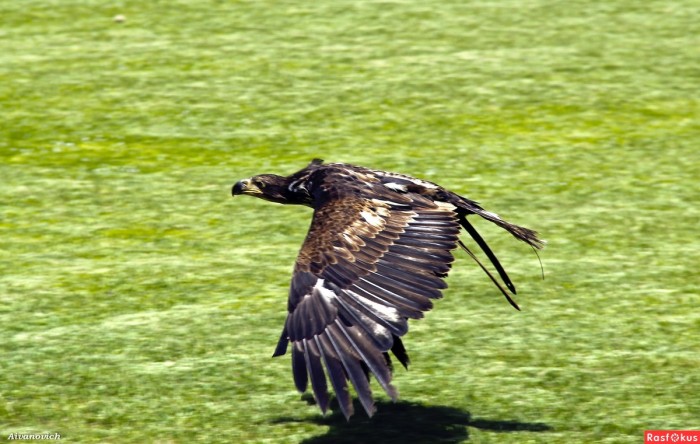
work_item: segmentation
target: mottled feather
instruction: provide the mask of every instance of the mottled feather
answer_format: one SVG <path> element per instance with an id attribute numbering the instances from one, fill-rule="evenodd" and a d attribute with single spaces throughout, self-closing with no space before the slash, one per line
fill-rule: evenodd
<path id="1" fill-rule="evenodd" d="M 494 223 L 535 248 L 544 246 L 534 231 L 509 223 L 470 200 L 430 182 L 404 175 L 344 164 L 325 164 L 317 159 L 304 169 L 290 176 L 261 175 L 236 183 L 232 194 L 248 194 L 275 202 L 306 205 L 315 209 L 312 222 L 295 264 L 288 300 L 288 316 L 273 356 L 280 356 L 292 345 L 292 371 L 296 388 L 303 393 L 310 384 L 319 407 L 325 414 L 329 405 L 328 380 L 346 419 L 354 413 L 348 383 L 352 385 L 365 411 L 370 417 L 376 410 L 368 378 L 372 374 L 386 393 L 395 401 L 399 393 L 392 384 L 391 352 L 405 368 L 410 362 L 401 338 L 408 330 L 408 319 L 420 319 L 447 286 L 445 280 L 454 259 L 452 252 L 460 245 L 475 259 L 511 303 L 518 308 L 510 296 L 517 291 L 505 270 L 484 240 L 467 220 L 468 215 L 475 214 Z M 463 227 L 491 262 L 504 283 L 505 289 L 458 237 Z"/>

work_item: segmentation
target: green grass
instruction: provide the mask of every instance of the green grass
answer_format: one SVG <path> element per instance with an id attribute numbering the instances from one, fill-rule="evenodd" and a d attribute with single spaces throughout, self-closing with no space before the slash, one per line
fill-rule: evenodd
<path id="1" fill-rule="evenodd" d="M 60 432 L 66 442 L 159 443 L 222 442 L 540 442 L 544 443 L 641 442 L 644 429 L 700 429 L 700 273 L 700 148 L 700 12 L 695 1 L 369 1 L 215 1 L 159 2 L 72 0 L 0 1 L 0 352 L 0 439 L 20 432 Z M 359 412 L 348 424 L 336 414 L 325 418 L 294 391 L 288 357 L 270 359 L 284 319 L 290 270 L 312 215 L 308 209 L 274 205 L 250 198 L 230 199 L 230 186 L 238 179 L 260 172 L 292 173 L 315 157 L 398 171 L 436 181 L 517 223 L 537 229 L 550 243 L 542 255 L 546 280 L 530 250 L 494 228 L 478 224 L 518 285 L 522 313 L 514 312 L 475 265 L 460 253 L 444 297 L 424 320 L 414 322 L 405 342 L 414 361 L 410 370 L 395 372 L 402 401 L 393 406 L 375 385 L 380 411 L 371 422 Z M 127 22 L 114 23 L 115 14 L 126 14 Z"/>

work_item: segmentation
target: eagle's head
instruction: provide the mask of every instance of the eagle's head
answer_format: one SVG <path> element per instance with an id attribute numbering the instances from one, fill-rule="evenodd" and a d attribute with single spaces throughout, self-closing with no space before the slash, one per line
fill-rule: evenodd
<path id="1" fill-rule="evenodd" d="M 266 200 L 278 203 L 295 203 L 290 201 L 290 194 L 288 178 L 272 174 L 260 174 L 247 179 L 240 180 L 233 186 L 232 191 L 233 196 L 244 194 L 260 198 Z"/>

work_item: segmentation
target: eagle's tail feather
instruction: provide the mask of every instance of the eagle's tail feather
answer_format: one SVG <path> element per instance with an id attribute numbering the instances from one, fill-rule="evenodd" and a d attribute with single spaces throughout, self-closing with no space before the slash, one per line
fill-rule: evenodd
<path id="1" fill-rule="evenodd" d="M 516 309 L 520 311 L 520 308 L 517 303 L 513 300 L 511 296 L 508 292 L 483 264 L 479 260 L 469 248 L 459 239 L 459 244 L 480 267 L 497 287 L 505 297 L 510 304 Z M 516 293 L 513 291 L 514 295 Z"/>
<path id="2" fill-rule="evenodd" d="M 536 249 L 543 249 L 547 242 L 539 238 L 536 231 L 508 222 L 502 219 L 496 214 L 485 210 L 475 202 L 460 196 L 460 201 L 457 206 L 467 211 L 460 213 L 460 217 L 464 218 L 469 214 L 475 214 L 491 222 L 504 229 L 520 240 L 530 245 Z"/>
<path id="3" fill-rule="evenodd" d="M 469 222 L 464 214 L 460 214 L 460 223 L 479 246 L 493 264 L 508 289 L 515 294 L 517 293 L 516 289 L 510 278 L 498 259 L 485 241 L 474 227 Z M 468 253 L 474 257 L 472 253 L 462 244 L 462 246 Z M 483 268 L 483 264 L 479 263 Z"/>
<path id="4" fill-rule="evenodd" d="M 505 221 L 496 214 L 485 210 L 475 202 L 460 196 L 457 202 L 460 223 L 485 254 L 493 265 L 501 278 L 507 289 L 503 287 L 470 250 L 459 240 L 459 244 L 477 263 L 504 295 L 511 305 L 517 309 L 521 310 L 509 294 L 508 289 L 514 296 L 516 293 L 516 288 L 505 270 L 496 256 L 483 238 L 472 224 L 467 219 L 467 215 L 471 214 L 475 214 L 495 224 L 509 232 L 515 237 L 531 246 L 537 254 L 536 250 L 543 248 L 546 242 L 540 239 L 535 231 Z"/>

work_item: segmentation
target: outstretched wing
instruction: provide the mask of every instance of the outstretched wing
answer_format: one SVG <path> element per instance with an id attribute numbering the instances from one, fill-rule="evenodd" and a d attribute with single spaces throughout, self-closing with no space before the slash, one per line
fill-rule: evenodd
<path id="1" fill-rule="evenodd" d="M 309 232 L 298 256 L 290 289 L 287 320 L 274 356 L 284 354 L 291 340 L 293 374 L 297 390 L 306 391 L 309 381 L 318 404 L 325 414 L 329 404 L 328 379 L 331 384 L 343 413 L 347 419 L 354 413 L 348 385 L 350 381 L 368 415 L 372 415 L 375 409 L 368 378 L 371 372 L 390 397 L 395 400 L 398 392 L 392 385 L 391 361 L 387 352 L 391 350 L 405 367 L 409 361 L 400 339 L 408 330 L 407 319 L 420 317 L 432 307 L 432 299 L 439 298 L 446 285 L 443 280 L 450 268 L 453 258 L 451 251 L 457 247 L 460 224 L 452 204 L 435 203 L 419 195 L 397 193 L 376 182 L 371 194 L 354 191 L 329 198 L 316 208 Z"/>

